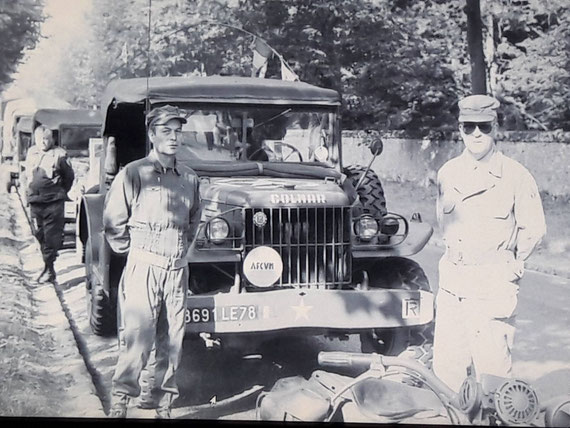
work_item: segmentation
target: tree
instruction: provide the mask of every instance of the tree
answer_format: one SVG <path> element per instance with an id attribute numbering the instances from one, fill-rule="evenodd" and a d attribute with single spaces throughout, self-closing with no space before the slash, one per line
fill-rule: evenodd
<path id="1" fill-rule="evenodd" d="M 441 62 L 442 45 L 435 45 L 417 36 L 418 26 L 413 19 L 421 6 L 410 5 L 394 6 L 392 1 L 341 0 L 333 2 L 322 0 L 290 0 L 276 1 L 242 0 L 235 12 L 239 22 L 254 33 L 261 35 L 287 59 L 302 80 L 338 90 L 343 96 L 343 127 L 359 129 L 372 127 L 384 130 L 397 129 L 423 134 L 435 128 L 440 129 L 448 126 L 457 95 L 452 71 Z M 434 28 L 439 25 L 437 16 L 433 14 Z"/>
<path id="2" fill-rule="evenodd" d="M 11 81 L 11 74 L 14 72 L 26 49 L 32 49 L 35 45 L 39 37 L 39 28 L 44 19 L 43 14 L 43 4 L 41 0 L 18 0 L 16 3 L 8 0 L 0 0 L 0 7 L 0 54 L 0 87 L 2 87 Z"/>
<path id="3" fill-rule="evenodd" d="M 507 129 L 570 130 L 570 11 L 566 0 L 550 0 L 546 2 L 535 0 L 502 0 L 498 2 L 489 2 L 489 12 L 493 17 L 497 72 L 497 96 L 505 106 L 505 125 Z"/>
<path id="4" fill-rule="evenodd" d="M 467 34 L 468 48 L 471 61 L 471 68 L 472 90 L 472 94 L 487 94 L 486 81 L 486 68 L 485 59 L 483 51 L 483 43 L 482 28 L 480 4 L 480 0 L 466 0 L 465 12 L 467 16 Z"/>
<path id="5" fill-rule="evenodd" d="M 94 1 L 91 19 L 94 35 L 92 39 L 78 40 L 68 48 L 55 86 L 78 104 L 98 102 L 108 81 L 115 78 L 168 75 L 215 74 L 251 75 L 253 34 L 260 36 L 283 57 L 303 81 L 338 90 L 342 96 L 343 127 L 357 129 L 404 130 L 408 133 L 420 135 L 456 129 L 457 99 L 472 93 L 471 65 L 467 39 L 468 27 L 465 3 L 445 0 L 279 0 L 215 0 L 201 1 L 169 0 L 153 1 L 149 29 L 148 0 Z M 496 86 L 488 86 L 502 102 L 506 129 L 568 129 L 570 125 L 570 85 L 568 55 L 570 44 L 569 10 L 564 0 L 486 0 L 481 2 L 483 37 L 493 41 L 493 55 L 487 55 L 488 64 L 495 68 Z M 266 78 L 281 78 L 280 59 L 275 55 L 268 63 Z"/>

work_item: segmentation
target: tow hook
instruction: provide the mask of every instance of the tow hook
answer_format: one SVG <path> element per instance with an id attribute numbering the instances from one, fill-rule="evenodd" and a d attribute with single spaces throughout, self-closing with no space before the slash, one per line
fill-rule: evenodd
<path id="1" fill-rule="evenodd" d="M 221 347 L 221 342 L 219 338 L 214 339 L 212 338 L 210 333 L 199 333 L 200 338 L 203 339 L 206 347 L 208 349 L 218 348 Z"/>
<path id="2" fill-rule="evenodd" d="M 362 281 L 358 283 L 357 282 L 356 289 L 360 291 L 364 291 L 369 289 L 369 276 L 367 271 L 363 269 L 362 274 Z"/>

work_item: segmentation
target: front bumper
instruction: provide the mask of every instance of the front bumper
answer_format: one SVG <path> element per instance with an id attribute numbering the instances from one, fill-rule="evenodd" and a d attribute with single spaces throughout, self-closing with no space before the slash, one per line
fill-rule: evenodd
<path id="1" fill-rule="evenodd" d="M 433 320 L 434 297 L 432 293 L 424 291 L 390 290 L 383 289 L 363 290 L 331 290 L 286 289 L 263 292 L 206 294 L 202 295 L 189 295 L 187 299 L 188 308 L 186 312 L 186 332 L 191 333 L 255 333 L 300 328 L 351 331 L 421 325 L 428 323 Z"/>

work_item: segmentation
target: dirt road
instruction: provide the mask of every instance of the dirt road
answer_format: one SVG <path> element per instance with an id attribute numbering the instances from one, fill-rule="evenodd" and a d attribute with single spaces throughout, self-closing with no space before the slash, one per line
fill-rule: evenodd
<path id="1" fill-rule="evenodd" d="M 79 417 L 104 417 L 101 404 L 96 394 L 66 317 L 52 284 L 38 284 L 34 279 L 42 268 L 38 247 L 31 234 L 16 194 L 0 193 L 0 252 L 0 369 L 0 416 L 35 416 L 58 417 L 72 415 Z"/>

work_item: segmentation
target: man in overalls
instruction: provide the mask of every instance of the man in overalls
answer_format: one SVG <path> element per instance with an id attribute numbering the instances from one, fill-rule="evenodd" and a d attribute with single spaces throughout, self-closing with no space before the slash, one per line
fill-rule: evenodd
<path id="1" fill-rule="evenodd" d="M 146 117 L 147 133 L 153 148 L 147 157 L 130 163 L 117 174 L 107 195 L 104 213 L 105 236 L 114 252 L 128 255 L 118 291 L 118 320 L 119 356 L 112 383 L 112 417 L 126 417 L 129 399 L 140 394 L 139 377 L 148 360 L 151 350 L 155 345 L 155 376 L 154 399 L 157 403 L 157 417 L 169 418 L 172 403 L 179 393 L 175 377 L 180 360 L 185 326 L 184 321 L 189 270 L 186 254 L 198 228 L 200 216 L 199 180 L 194 171 L 188 167 L 176 162 L 176 154 L 181 143 L 181 130 L 186 120 L 179 108 L 167 106 L 153 109 Z"/>
<path id="2" fill-rule="evenodd" d="M 511 376 L 511 352 L 515 330 L 515 310 L 517 305 L 518 283 L 524 272 L 524 263 L 546 232 L 545 218 L 537 185 L 528 170 L 519 163 L 503 155 L 496 147 L 495 140 L 499 102 L 491 96 L 473 95 L 460 100 L 459 128 L 465 147 L 463 153 L 442 166 L 438 173 L 437 215 L 447 249 L 439 264 L 439 289 L 436 300 L 436 310 L 433 367 L 436 374 L 453 390 L 458 391 L 467 374 L 468 367 L 472 366 L 478 379 L 483 373 L 504 377 Z"/>
<path id="3" fill-rule="evenodd" d="M 63 243 L 63 239 L 65 220 L 65 210 L 64 205 L 74 180 L 74 173 L 65 150 L 55 146 L 52 131 L 44 125 L 40 125 L 34 131 L 34 137 L 35 145 L 29 149 L 25 162 L 27 183 L 27 199 L 30 205 L 31 216 L 34 223 L 34 234 L 39 243 L 44 263 L 44 268 L 37 280 L 41 281 L 46 274 L 48 282 L 53 282 L 57 279 L 54 264 Z"/>

